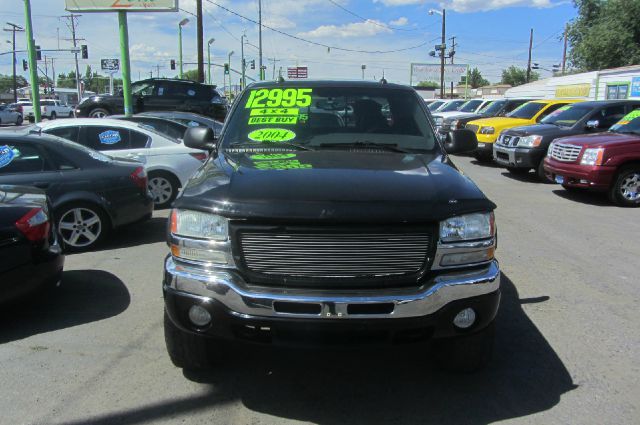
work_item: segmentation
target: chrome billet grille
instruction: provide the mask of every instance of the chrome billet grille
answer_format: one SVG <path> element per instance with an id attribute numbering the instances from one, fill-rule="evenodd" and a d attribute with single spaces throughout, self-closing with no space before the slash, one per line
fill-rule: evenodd
<path id="1" fill-rule="evenodd" d="M 549 151 L 549 156 L 559 161 L 568 162 L 575 162 L 577 159 L 581 151 L 581 147 L 579 146 L 555 143 L 551 147 Z"/>
<path id="2" fill-rule="evenodd" d="M 479 126 L 477 125 L 473 125 L 467 124 L 465 127 L 466 129 L 471 131 L 475 133 L 479 130 Z"/>
<path id="3" fill-rule="evenodd" d="M 377 277 L 410 275 L 418 273 L 424 266 L 428 259 L 432 236 L 430 232 L 391 233 L 317 233 L 244 232 L 240 232 L 240 244 L 244 263 L 249 271 L 271 276 L 314 278 Z"/>

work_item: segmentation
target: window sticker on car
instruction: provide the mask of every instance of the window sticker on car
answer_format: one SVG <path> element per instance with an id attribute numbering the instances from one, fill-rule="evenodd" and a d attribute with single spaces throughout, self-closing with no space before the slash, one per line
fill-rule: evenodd
<path id="1" fill-rule="evenodd" d="M 297 154 L 262 154 L 260 155 L 251 155 L 250 158 L 254 161 L 254 165 L 257 169 L 264 170 L 279 170 L 302 169 L 310 169 L 314 167 L 310 164 L 301 163 L 297 158 Z"/>
<path id="2" fill-rule="evenodd" d="M 553 116 L 554 116 L 558 115 L 564 111 L 569 110 L 567 109 L 571 108 L 571 105 L 567 105 L 557 109 L 557 110 L 552 112 L 548 115 Z"/>
<path id="3" fill-rule="evenodd" d="M 625 125 L 629 123 L 631 121 L 639 117 L 640 117 L 640 109 L 638 109 L 631 112 L 622 118 L 616 125 Z"/>
<path id="4" fill-rule="evenodd" d="M 260 89 L 252 90 L 249 95 L 249 99 L 244 108 L 274 108 L 281 107 L 285 108 L 300 107 L 307 107 L 311 105 L 312 101 L 311 94 L 313 89 L 309 88 L 305 88 L 297 89 L 290 88 L 286 89 Z"/>
<path id="5" fill-rule="evenodd" d="M 296 138 L 296 134 L 292 131 L 286 129 L 276 128 L 265 128 L 252 131 L 248 134 L 248 138 L 253 141 L 269 143 L 270 142 L 285 142 L 290 141 Z"/>
<path id="6" fill-rule="evenodd" d="M 279 160 L 295 158 L 296 154 L 291 153 L 289 154 L 258 154 L 252 155 L 249 157 L 253 160 Z"/>
<path id="7" fill-rule="evenodd" d="M 0 168 L 2 168 L 6 166 L 12 162 L 15 157 L 14 149 L 6 145 L 3 146 L 0 146 Z"/>
<path id="8" fill-rule="evenodd" d="M 115 130 L 108 130 L 99 134 L 98 136 L 101 144 L 111 145 L 119 143 L 122 139 L 121 140 L 120 132 Z"/>
<path id="9" fill-rule="evenodd" d="M 272 124 L 289 125 L 293 125 L 297 124 L 298 118 L 297 116 L 270 116 L 266 117 L 250 117 L 248 124 L 251 125 Z"/>

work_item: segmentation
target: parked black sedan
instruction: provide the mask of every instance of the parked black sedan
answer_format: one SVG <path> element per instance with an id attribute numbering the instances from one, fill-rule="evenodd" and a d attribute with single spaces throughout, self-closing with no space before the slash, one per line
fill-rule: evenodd
<path id="1" fill-rule="evenodd" d="M 640 107 L 640 100 L 611 100 L 609 101 L 590 101 L 571 104 L 558 109 L 550 114 L 537 124 L 511 128 L 502 132 L 493 147 L 494 160 L 499 164 L 506 167 L 509 172 L 516 174 L 527 174 L 532 168 L 537 174 L 539 179 L 544 182 L 549 182 L 543 166 L 544 158 L 552 141 L 558 138 L 587 133 L 594 133 L 606 131 L 628 113 Z"/>
<path id="2" fill-rule="evenodd" d="M 64 263 L 64 259 L 51 216 L 50 206 L 44 191 L 35 188 L 18 186 L 0 185 L 0 304 L 29 294 L 43 286 L 55 284 L 60 281 Z"/>
<path id="3" fill-rule="evenodd" d="M 66 248 L 72 250 L 86 250 L 94 247 L 106 238 L 111 229 L 151 217 L 153 206 L 152 198 L 147 188 L 147 176 L 145 168 L 140 162 L 124 159 L 116 159 L 80 145 L 51 135 L 23 132 L 3 132 L 0 136 L 0 184 L 27 185 L 44 189 L 51 201 L 57 226 Z"/>
<path id="4" fill-rule="evenodd" d="M 223 126 L 222 122 L 195 113 L 175 111 L 154 111 L 150 112 L 145 112 L 137 115 L 139 116 L 156 117 L 164 118 L 181 123 L 189 127 L 206 127 L 211 128 L 216 136 L 220 134 Z"/>

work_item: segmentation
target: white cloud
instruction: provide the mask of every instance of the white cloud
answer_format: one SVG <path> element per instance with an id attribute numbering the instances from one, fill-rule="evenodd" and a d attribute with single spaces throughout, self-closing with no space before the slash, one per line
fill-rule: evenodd
<path id="1" fill-rule="evenodd" d="M 397 19 L 390 21 L 389 24 L 393 26 L 403 26 L 407 25 L 409 21 L 408 20 L 406 17 L 401 17 Z"/>
<path id="2" fill-rule="evenodd" d="M 296 27 L 296 23 L 289 19 L 283 16 L 274 15 L 267 18 L 263 20 L 263 24 L 269 27 L 277 29 L 290 29 Z"/>
<path id="3" fill-rule="evenodd" d="M 554 7 L 566 2 L 563 0 L 559 1 L 549 0 L 445 0 L 439 2 L 440 7 L 453 10 L 457 12 L 473 12 L 494 10 L 512 7 L 522 7 L 545 8 Z M 423 4 L 427 1 L 423 0 L 374 0 L 374 3 L 381 3 L 387 6 L 403 6 Z"/>
<path id="4" fill-rule="evenodd" d="M 314 38 L 327 37 L 339 37 L 343 38 L 352 37 L 359 37 L 372 36 L 383 33 L 392 33 L 392 31 L 381 22 L 376 20 L 368 20 L 364 22 L 352 23 L 338 26 L 334 25 L 322 25 L 310 31 L 297 34 L 302 37 L 310 37 Z"/>

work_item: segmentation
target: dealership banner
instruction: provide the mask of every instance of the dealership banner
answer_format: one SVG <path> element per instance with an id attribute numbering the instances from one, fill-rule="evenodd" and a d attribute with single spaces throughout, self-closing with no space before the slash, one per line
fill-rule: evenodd
<path id="1" fill-rule="evenodd" d="M 65 5 L 66 10 L 72 12 L 103 12 L 107 11 L 146 12 L 174 12 L 178 11 L 178 0 L 66 0 Z"/>
<path id="2" fill-rule="evenodd" d="M 411 86 L 420 82 L 429 82 L 440 83 L 441 73 L 441 65 L 439 64 L 411 63 Z M 466 75 L 468 67 L 468 64 L 445 64 L 444 69 L 444 80 L 446 85 L 452 82 L 456 84 L 461 81 L 461 77 Z"/>

